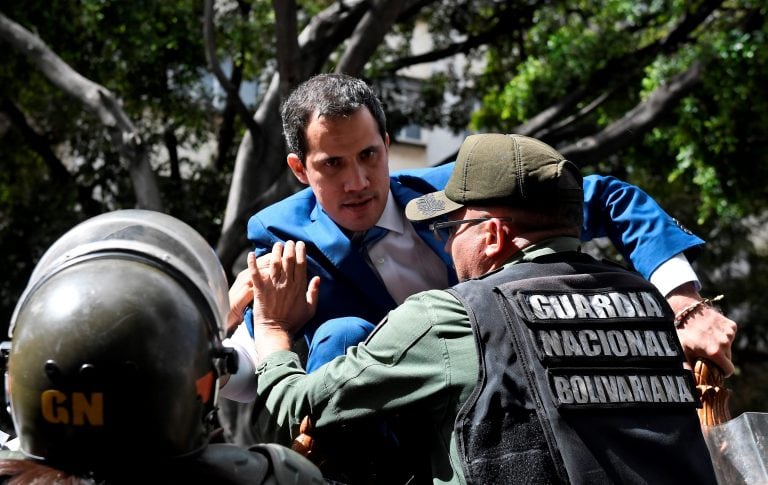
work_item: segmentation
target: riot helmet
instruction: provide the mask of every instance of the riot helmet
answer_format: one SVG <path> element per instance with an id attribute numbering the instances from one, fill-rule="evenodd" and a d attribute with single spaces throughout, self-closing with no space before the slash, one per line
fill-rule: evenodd
<path id="1" fill-rule="evenodd" d="M 71 469 L 93 470 L 119 459 L 127 461 L 134 457 L 174 458 L 193 454 L 205 448 L 215 411 L 219 376 L 234 369 L 234 353 L 221 346 L 228 303 L 226 278 L 215 253 L 199 233 L 186 224 L 166 214 L 143 210 L 125 210 L 102 214 L 77 225 L 54 243 L 39 261 L 15 309 L 10 326 L 11 347 L 8 358 L 7 383 L 11 412 L 23 454 Z"/>

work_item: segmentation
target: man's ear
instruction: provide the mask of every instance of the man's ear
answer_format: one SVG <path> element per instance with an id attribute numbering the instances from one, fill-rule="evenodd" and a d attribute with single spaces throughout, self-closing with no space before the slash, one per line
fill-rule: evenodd
<path id="1" fill-rule="evenodd" d="M 495 257 L 503 253 L 509 243 L 506 228 L 500 221 L 493 219 L 489 221 L 487 232 L 485 232 L 485 248 L 484 252 L 487 257 Z"/>
<path id="2" fill-rule="evenodd" d="M 297 155 L 293 153 L 289 153 L 287 158 L 287 162 L 291 170 L 296 178 L 303 184 L 308 185 L 309 183 L 308 178 L 306 172 L 306 168 Z"/>

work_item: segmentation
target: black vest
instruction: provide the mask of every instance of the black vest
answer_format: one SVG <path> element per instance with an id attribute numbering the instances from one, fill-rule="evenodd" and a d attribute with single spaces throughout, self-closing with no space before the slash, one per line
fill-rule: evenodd
<path id="1" fill-rule="evenodd" d="M 455 431 L 466 482 L 479 484 L 530 483 L 716 484 L 715 476 L 695 408 L 701 406 L 691 372 L 682 368 L 684 357 L 673 323 L 673 313 L 659 291 L 637 274 L 579 253 L 567 252 L 537 258 L 534 262 L 514 264 L 480 279 L 463 282 L 450 290 L 467 309 L 477 344 L 480 374 L 475 388 L 457 416 Z"/>

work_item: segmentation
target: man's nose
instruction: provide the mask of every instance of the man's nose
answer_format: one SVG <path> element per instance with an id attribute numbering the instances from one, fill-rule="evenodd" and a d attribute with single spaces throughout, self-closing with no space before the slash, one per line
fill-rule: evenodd
<path id="1" fill-rule="evenodd" d="M 350 167 L 345 186 L 345 191 L 358 191 L 367 188 L 370 184 L 370 182 L 366 168 L 362 165 L 358 163 L 353 163 Z"/>

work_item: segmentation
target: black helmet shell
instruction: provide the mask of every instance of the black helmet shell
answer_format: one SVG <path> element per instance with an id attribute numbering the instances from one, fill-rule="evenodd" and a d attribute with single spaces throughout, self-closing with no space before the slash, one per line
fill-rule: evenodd
<path id="1" fill-rule="evenodd" d="M 219 294 L 227 288 L 223 272 L 212 250 L 198 233 L 176 219 L 160 213 L 134 210 L 106 214 L 80 224 L 54 244 L 42 259 L 15 309 L 11 332 L 12 342 L 8 363 L 8 386 L 13 419 L 23 453 L 35 458 L 66 465 L 67 469 L 95 469 L 117 459 L 127 461 L 137 457 L 170 458 L 196 453 L 205 447 L 216 402 L 216 392 L 221 365 L 221 331 L 227 303 Z"/>

